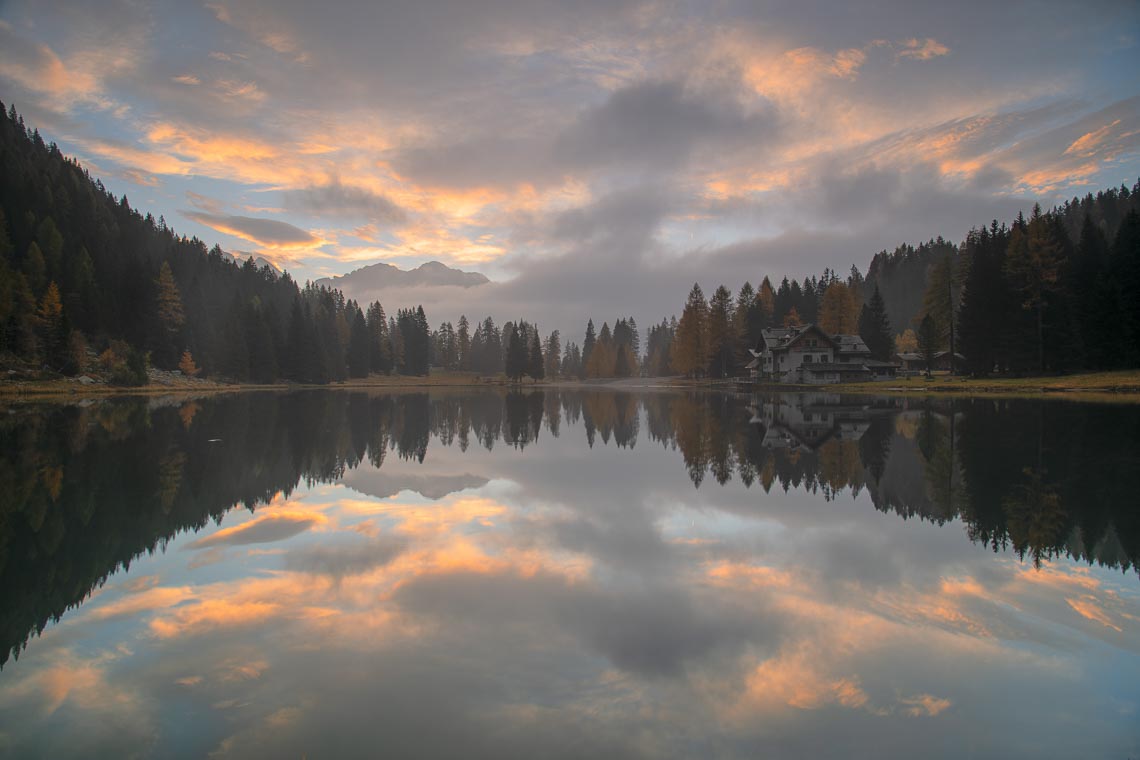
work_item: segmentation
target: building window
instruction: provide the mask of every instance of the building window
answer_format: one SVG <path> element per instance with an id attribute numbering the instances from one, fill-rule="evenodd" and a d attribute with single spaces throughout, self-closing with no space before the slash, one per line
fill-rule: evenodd
<path id="1" fill-rule="evenodd" d="M 809 354 L 806 354 L 803 359 L 804 363 L 811 363 L 813 360 L 813 356 Z"/>

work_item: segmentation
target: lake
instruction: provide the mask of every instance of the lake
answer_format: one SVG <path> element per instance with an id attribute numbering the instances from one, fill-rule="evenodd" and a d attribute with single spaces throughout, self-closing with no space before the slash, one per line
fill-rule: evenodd
<path id="1" fill-rule="evenodd" d="M 1140 406 L 994 399 L 878 398 L 812 393 L 764 397 L 715 393 L 442 389 L 430 392 L 309 391 L 235 394 L 205 399 L 138 398 L 0 408 L 0 754 L 23 757 L 900 757 L 1140 757 L 1140 509 L 1133 480 L 1140 474 Z"/>

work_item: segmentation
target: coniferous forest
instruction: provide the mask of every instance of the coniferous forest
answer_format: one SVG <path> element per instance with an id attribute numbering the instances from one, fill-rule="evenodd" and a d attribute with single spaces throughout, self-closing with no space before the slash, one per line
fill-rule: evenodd
<path id="1" fill-rule="evenodd" d="M 145 384 L 148 366 L 231 381 L 324 383 L 379 374 L 427 375 L 433 367 L 523 379 L 682 375 L 715 378 L 738 376 L 763 328 L 816 322 L 829 333 L 860 334 L 877 358 L 888 359 L 896 352 L 949 349 L 952 338 L 969 374 L 1026 374 L 1126 368 L 1140 366 L 1140 183 L 1075 198 L 1056 208 L 974 228 L 959 245 L 940 238 L 875 254 L 865 276 L 854 265 L 845 277 L 828 268 L 820 277 L 743 284 L 735 294 L 722 284 L 709 297 L 695 284 L 677 316 L 649 326 L 644 347 L 632 316 L 598 328 L 590 318 L 581 347 L 553 332 L 543 339 L 536 325 L 523 320 L 498 327 L 490 316 L 472 326 L 465 317 L 432 330 L 422 306 L 387 313 L 381 303 L 359 304 L 333 289 L 300 283 L 266 265 L 237 261 L 216 245 L 177 235 L 162 218 L 141 214 L 25 123 L 15 110 L 0 108 L 0 352 L 64 375 L 80 375 L 94 359 L 118 384 Z"/>

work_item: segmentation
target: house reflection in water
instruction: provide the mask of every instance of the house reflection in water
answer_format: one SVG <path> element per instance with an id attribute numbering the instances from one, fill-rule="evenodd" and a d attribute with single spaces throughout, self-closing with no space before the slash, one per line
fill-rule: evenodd
<path id="1" fill-rule="evenodd" d="M 797 396 L 787 395 L 766 399 L 750 407 L 752 414 L 750 423 L 763 425 L 764 431 L 762 445 L 769 449 L 814 451 L 830 440 L 858 442 L 868 430 L 873 415 L 888 415 L 898 411 L 834 394 L 802 394 Z"/>

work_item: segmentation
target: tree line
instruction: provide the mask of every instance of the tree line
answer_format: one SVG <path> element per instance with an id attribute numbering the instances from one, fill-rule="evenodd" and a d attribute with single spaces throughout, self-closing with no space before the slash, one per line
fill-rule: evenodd
<path id="1" fill-rule="evenodd" d="M 865 278 L 854 265 L 845 277 L 827 268 L 820 277 L 743 284 L 735 295 L 722 284 L 707 298 L 695 283 L 680 314 L 650 326 L 643 349 L 636 320 L 626 316 L 597 330 L 590 318 L 581 346 L 523 320 L 498 327 L 490 316 L 472 327 L 465 316 L 431 330 L 422 306 L 388 314 L 380 303 L 360 304 L 329 288 L 299 283 L 270 267 L 234 260 L 218 246 L 175 234 L 161 217 L 140 214 L 24 123 L 13 107 L 0 108 L 0 352 L 68 375 L 80 374 L 93 357 L 115 382 L 144 383 L 148 366 L 238 381 L 326 383 L 381 373 L 427 375 L 432 367 L 531 379 L 683 375 L 721 379 L 741 373 L 764 328 L 816 323 L 829 333 L 860 334 L 877 359 L 889 359 L 895 352 L 918 351 L 928 357 L 951 348 L 965 356 L 965 369 L 975 374 L 1133 367 L 1140 363 L 1140 184 L 1076 198 L 1050 211 L 971 230 L 959 246 L 939 238 L 875 255 Z"/>
<path id="2" fill-rule="evenodd" d="M 0 108 L 0 352 L 66 375 L 81 374 L 95 360 L 116 383 L 146 383 L 148 366 L 245 382 L 269 383 L 281 380 L 321 384 L 376 372 L 424 375 L 430 371 L 437 347 L 422 306 L 387 314 L 381 303 L 359 304 L 333 289 L 295 282 L 289 275 L 252 261 L 238 262 L 216 245 L 209 250 L 200 239 L 176 235 L 163 218 L 137 212 L 125 197 L 115 198 L 81 166 L 24 124 L 14 107 Z"/>
<path id="3" fill-rule="evenodd" d="M 1046 213 L 1036 204 L 1029 218 L 1021 214 L 1009 225 L 994 222 L 970 231 L 960 246 L 939 239 L 875 255 L 866 278 L 854 266 L 845 278 L 830 270 L 800 282 L 784 278 L 776 289 L 767 276 L 756 289 L 746 281 L 735 296 L 724 284 L 707 299 L 699 284 L 693 284 L 679 319 L 664 320 L 650 328 L 643 365 L 644 374 L 720 378 L 740 374 L 763 329 L 815 323 L 828 333 L 861 335 L 875 359 L 886 361 L 898 352 L 918 352 L 929 367 L 940 351 L 965 356 L 957 369 L 976 375 L 1132 368 L 1140 365 L 1140 182 L 1130 189 L 1125 186 L 1072 200 Z"/>

